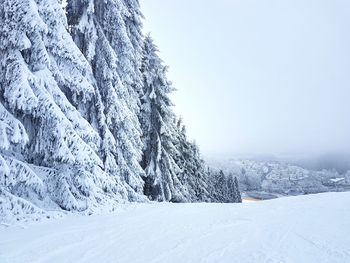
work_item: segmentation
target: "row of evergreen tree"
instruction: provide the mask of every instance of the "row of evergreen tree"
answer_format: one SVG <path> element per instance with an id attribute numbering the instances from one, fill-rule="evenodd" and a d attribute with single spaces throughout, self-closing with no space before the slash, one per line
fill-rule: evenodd
<path id="1" fill-rule="evenodd" d="M 68 0 L 66 4 L 58 0 L 2 0 L 0 4 L 0 199 L 0 208 L 13 210 L 15 205 L 28 212 L 34 212 L 40 207 L 45 209 L 56 205 L 63 209 L 81 211 L 112 200 L 144 201 L 148 198 L 152 200 L 179 202 L 206 201 L 222 201 L 239 202 L 241 198 L 224 193 L 225 197 L 215 192 L 223 182 L 207 170 L 196 145 L 187 139 L 184 124 L 174 115 L 169 95 L 174 90 L 167 78 L 167 68 L 159 57 L 157 48 L 150 36 L 144 36 L 142 32 L 142 16 L 138 0 Z M 233 184 L 229 191 L 238 191 L 237 185 Z"/>

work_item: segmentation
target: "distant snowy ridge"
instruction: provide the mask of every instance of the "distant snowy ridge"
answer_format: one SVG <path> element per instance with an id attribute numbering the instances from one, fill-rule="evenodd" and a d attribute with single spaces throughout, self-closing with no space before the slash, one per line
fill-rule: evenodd
<path id="1" fill-rule="evenodd" d="M 326 170 L 316 171 L 310 170 L 294 165 L 282 162 L 274 161 L 263 161 L 235 159 L 229 159 L 217 160 L 208 158 L 207 161 L 212 170 L 221 170 L 226 174 L 238 177 L 240 189 L 248 193 L 253 192 L 256 196 L 257 192 L 265 192 L 268 199 L 268 193 L 279 195 L 294 195 L 316 193 L 332 191 L 350 191 L 350 171 L 340 175 L 336 170 Z"/>

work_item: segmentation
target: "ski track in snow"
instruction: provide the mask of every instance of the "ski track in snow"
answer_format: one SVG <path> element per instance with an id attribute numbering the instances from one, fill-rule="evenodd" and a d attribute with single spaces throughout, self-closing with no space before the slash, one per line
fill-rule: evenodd
<path id="1" fill-rule="evenodd" d="M 161 203 L 121 205 L 120 211 L 108 214 L 88 216 L 71 215 L 63 218 L 29 224 L 22 228 L 11 226 L 0 229 L 0 263 L 27 262 L 114 262 L 122 263 L 145 262 L 157 263 L 172 262 L 199 262 L 206 263 L 215 262 L 306 263 L 318 262 L 345 263 L 350 262 L 350 193 L 327 193 L 314 195 L 284 198 L 267 201 L 238 204 L 181 204 Z"/>

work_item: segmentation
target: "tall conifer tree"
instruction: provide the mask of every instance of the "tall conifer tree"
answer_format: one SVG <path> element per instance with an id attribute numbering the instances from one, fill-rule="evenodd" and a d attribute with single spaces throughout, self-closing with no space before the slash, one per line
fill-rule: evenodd
<path id="1" fill-rule="evenodd" d="M 1 59 L 1 104 L 16 118 L 22 122 L 28 136 L 26 147 L 22 150 L 16 149 L 16 153 L 8 154 L 14 156 L 21 155 L 24 161 L 37 165 L 52 168 L 55 175 L 46 182 L 48 186 L 47 190 L 53 199 L 62 207 L 66 209 L 86 209 L 86 200 L 91 197 L 95 187 L 103 187 L 104 182 L 96 174 L 102 163 L 96 152 L 100 137 L 67 98 L 64 92 L 71 93 L 74 98 L 80 98 L 85 101 L 90 99 L 94 92 L 87 75 L 88 65 L 74 44 L 66 28 L 65 16 L 58 2 L 54 0 L 43 1 L 23 0 L 6 0 L 1 3 L 1 37 L 4 41 L 0 45 Z M 20 195 L 24 195 L 26 181 L 24 180 L 7 189 L 11 192 Z M 70 76 L 64 75 L 69 71 Z"/>
<path id="2" fill-rule="evenodd" d="M 150 36 L 146 36 L 144 44 L 142 70 L 144 82 L 144 95 L 142 99 L 141 121 L 143 129 L 144 152 L 142 165 L 145 170 L 145 194 L 154 200 L 179 201 L 184 200 L 181 191 L 181 184 L 177 177 L 179 169 L 173 158 L 176 150 L 172 140 L 175 130 L 174 131 L 173 121 L 175 117 L 171 109 L 172 104 L 169 98 L 169 94 L 173 91 L 171 84 L 167 79 L 166 74 L 167 69 L 161 60 L 158 56 L 158 50 Z"/>
<path id="3" fill-rule="evenodd" d="M 141 194 L 143 189 L 142 170 L 139 164 L 142 152 L 141 131 L 140 124 L 137 115 L 139 96 L 132 86 L 135 68 L 133 62 L 132 45 L 128 36 L 123 15 L 127 10 L 122 1 L 118 0 L 98 1 L 69 0 L 67 8 L 71 30 L 74 40 L 91 64 L 102 104 L 103 113 L 99 114 L 104 116 L 105 120 L 103 149 L 102 153 L 105 163 L 106 171 L 120 177 L 137 193 Z M 136 199 L 129 190 L 129 198 Z"/>

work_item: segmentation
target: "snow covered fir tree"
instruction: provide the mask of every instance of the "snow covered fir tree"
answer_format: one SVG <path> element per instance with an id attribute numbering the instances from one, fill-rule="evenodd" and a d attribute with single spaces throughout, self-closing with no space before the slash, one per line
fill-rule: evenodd
<path id="1" fill-rule="evenodd" d="M 200 156 L 198 147 L 187 139 L 184 125 L 174 114 L 169 96 L 174 89 L 166 76 L 167 68 L 159 57 L 157 48 L 150 36 L 144 37 L 142 30 L 142 14 L 137 0 L 70 0 L 66 1 L 54 0 L 2 0 L 0 4 L 0 159 L 0 215 L 42 213 L 47 210 L 93 211 L 96 207 L 126 201 L 143 202 L 149 200 L 179 202 L 241 202 L 237 180 L 224 178 L 208 171 Z"/>

